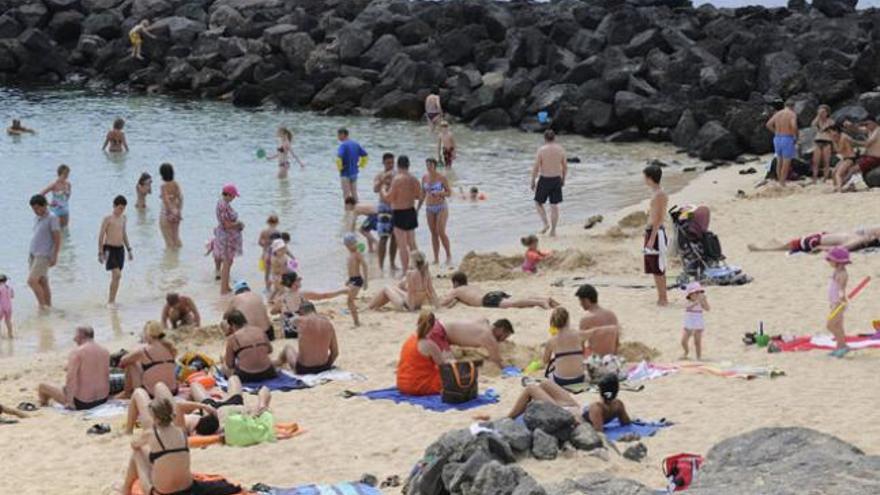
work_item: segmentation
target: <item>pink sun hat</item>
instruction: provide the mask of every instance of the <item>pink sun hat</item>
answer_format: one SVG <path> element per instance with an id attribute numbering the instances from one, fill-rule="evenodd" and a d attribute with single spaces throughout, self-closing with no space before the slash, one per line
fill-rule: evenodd
<path id="1" fill-rule="evenodd" d="M 826 254 L 825 259 L 830 262 L 844 264 L 851 264 L 850 254 L 848 250 L 843 247 L 838 246 L 833 248 Z"/>
<path id="2" fill-rule="evenodd" d="M 240 196 L 236 186 L 234 184 L 230 183 L 223 186 L 222 190 L 223 194 L 229 195 L 230 196 L 234 198 Z"/>
<path id="3" fill-rule="evenodd" d="M 692 294 L 705 292 L 703 286 L 698 282 L 695 281 L 688 284 L 686 288 L 686 297 L 692 296 Z"/>

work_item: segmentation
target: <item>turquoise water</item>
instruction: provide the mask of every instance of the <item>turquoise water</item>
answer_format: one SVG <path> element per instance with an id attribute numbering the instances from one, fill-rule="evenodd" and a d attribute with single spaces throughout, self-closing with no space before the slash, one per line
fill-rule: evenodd
<path id="1" fill-rule="evenodd" d="M 422 175 L 424 159 L 436 146 L 424 124 L 357 117 L 328 117 L 276 109 L 242 110 L 220 102 L 185 101 L 159 97 L 99 96 L 77 91 L 17 92 L 0 90 L 0 122 L 18 118 L 40 132 L 19 138 L 0 136 L 0 205 L 3 245 L 0 251 L 0 271 L 7 274 L 17 294 L 13 308 L 19 336 L 14 342 L 0 338 L 0 355 L 68 346 L 71 328 L 80 323 L 92 324 L 102 337 L 138 331 L 146 319 L 159 318 L 165 291 L 176 290 L 195 297 L 207 321 L 215 321 L 223 303 L 213 279 L 213 261 L 203 253 L 215 225 L 214 209 L 223 183 L 235 182 L 242 195 L 234 204 L 246 226 L 244 254 L 233 266 L 233 279 L 246 279 L 259 288 L 257 237 L 269 212 L 280 214 L 282 230 L 289 230 L 307 289 L 333 289 L 343 284 L 344 251 L 340 241 L 343 228 L 342 202 L 335 165 L 336 129 L 344 124 L 372 156 L 359 187 L 361 199 L 373 202 L 372 177 L 381 168 L 380 157 L 384 151 L 410 155 L 414 171 Z M 513 130 L 476 133 L 454 125 L 459 148 L 456 187 L 478 186 L 489 198 L 477 204 L 453 200 L 449 224 L 454 258 L 458 259 L 471 249 L 486 250 L 511 244 L 539 227 L 529 188 L 529 170 L 542 137 Z M 584 162 L 573 164 L 562 215 L 562 224 L 580 223 L 590 214 L 617 209 L 644 197 L 640 171 L 647 158 L 682 159 L 671 147 L 649 144 L 609 145 L 578 137 L 562 136 L 561 143 Z M 71 219 L 58 264 L 51 272 L 55 310 L 48 316 L 36 316 L 36 301 L 26 285 L 27 255 L 34 217 L 27 199 L 51 182 L 60 163 L 72 167 Z M 97 230 L 117 193 L 129 197 L 128 228 L 136 259 L 126 264 L 116 312 L 104 308 L 109 277 L 97 260 Z M 183 250 L 166 253 L 159 230 L 158 167 L 164 161 L 172 162 L 185 196 L 182 229 Z M 275 128 L 283 123 L 295 131 L 294 149 L 307 162 L 304 171 L 294 164 L 288 180 L 277 180 L 275 163 L 255 159 L 256 148 L 273 149 Z M 112 160 L 100 150 L 107 129 L 115 117 L 124 117 L 131 152 L 121 160 Z M 134 209 L 136 180 L 146 170 L 154 177 L 154 192 L 144 213 Z M 417 241 L 426 254 L 431 248 L 423 215 Z"/>

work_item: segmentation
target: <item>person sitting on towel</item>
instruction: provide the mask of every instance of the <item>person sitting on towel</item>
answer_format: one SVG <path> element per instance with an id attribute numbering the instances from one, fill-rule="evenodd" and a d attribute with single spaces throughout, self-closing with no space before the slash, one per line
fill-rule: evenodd
<path id="1" fill-rule="evenodd" d="M 317 374 L 332 369 L 339 354 L 338 344 L 335 329 L 329 319 L 316 313 L 315 307 L 311 302 L 305 301 L 298 306 L 300 316 L 296 317 L 296 326 L 299 332 L 298 343 L 298 352 L 290 346 L 280 357 L 281 363 L 286 365 L 298 375 Z"/>
<path id="2" fill-rule="evenodd" d="M 94 329 L 89 326 L 81 326 L 76 328 L 76 333 L 73 340 L 78 346 L 69 353 L 66 370 L 67 374 L 65 385 L 61 388 L 43 383 L 39 384 L 37 390 L 40 406 L 47 406 L 51 399 L 71 410 L 88 410 L 103 404 L 108 400 L 110 391 L 109 378 L 109 366 L 110 356 L 108 351 L 94 341 Z"/>
<path id="3" fill-rule="evenodd" d="M 593 403 L 583 409 L 570 393 L 552 381 L 546 381 L 529 385 L 524 389 L 509 413 L 508 417 L 514 419 L 523 414 L 531 401 L 541 401 L 556 405 L 571 413 L 575 418 L 577 422 L 585 422 L 591 425 L 597 432 L 603 432 L 605 425 L 614 419 L 618 419 L 621 425 L 630 425 L 631 420 L 622 401 L 616 398 L 619 391 L 619 381 L 615 375 L 609 374 L 600 381 L 599 386 L 601 400 Z"/>
<path id="4" fill-rule="evenodd" d="M 580 320 L 579 327 L 581 333 L 587 337 L 587 350 L 584 355 L 596 354 L 600 356 L 617 354 L 620 343 L 620 328 L 616 314 L 612 311 L 600 306 L 598 300 L 598 292 L 592 285 L 584 284 L 577 289 L 575 294 L 586 313 Z"/>
<path id="5" fill-rule="evenodd" d="M 537 298 L 539 297 L 517 299 L 502 291 L 496 291 L 484 292 L 478 287 L 468 285 L 467 275 L 461 271 L 456 271 L 451 278 L 453 289 L 440 302 L 441 307 L 450 308 L 459 303 L 473 307 L 500 308 L 499 309 L 540 307 L 544 309 L 550 309 L 558 306 L 558 302 L 549 297 Z"/>
<path id="6" fill-rule="evenodd" d="M 428 339 L 434 342 L 442 352 L 451 352 L 451 346 L 482 348 L 487 351 L 489 361 L 496 364 L 499 368 L 503 367 L 502 358 L 498 344 L 507 340 L 515 332 L 512 325 L 508 319 L 499 319 L 490 325 L 488 320 L 483 319 L 472 321 L 454 321 L 443 324 L 436 320 L 428 335 Z"/>
<path id="7" fill-rule="evenodd" d="M 231 310 L 224 315 L 224 319 L 228 325 L 228 335 L 226 340 L 224 362 L 226 369 L 226 376 L 237 375 L 244 383 L 256 383 L 272 379 L 277 377 L 277 372 L 272 360 L 273 347 L 266 334 L 265 329 L 250 325 L 242 312 L 238 310 Z"/>
<path id="8" fill-rule="evenodd" d="M 409 395 L 420 396 L 438 394 L 442 392 L 442 384 L 439 371 L 439 366 L 452 360 L 451 352 L 441 350 L 439 345 L 428 336 L 437 323 L 433 313 L 423 310 L 419 316 L 417 327 L 417 331 L 408 338 L 404 343 L 401 350 L 397 370 L 397 387 L 401 393 Z"/>
<path id="9" fill-rule="evenodd" d="M 153 397 L 156 384 L 163 383 L 176 395 L 178 390 L 176 371 L 176 360 L 177 351 L 174 345 L 166 340 L 166 331 L 158 321 L 148 321 L 144 328 L 143 338 L 144 346 L 126 354 L 120 359 L 119 366 L 125 370 L 125 381 L 123 397 L 130 397 L 135 389 L 142 387 Z"/>

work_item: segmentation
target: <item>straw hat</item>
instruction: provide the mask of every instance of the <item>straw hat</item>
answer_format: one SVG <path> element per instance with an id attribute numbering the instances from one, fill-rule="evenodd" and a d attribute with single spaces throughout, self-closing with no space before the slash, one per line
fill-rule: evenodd
<path id="1" fill-rule="evenodd" d="M 849 251 L 846 248 L 837 246 L 833 248 L 826 254 L 825 259 L 830 262 L 842 264 L 849 264 L 851 263 Z"/>

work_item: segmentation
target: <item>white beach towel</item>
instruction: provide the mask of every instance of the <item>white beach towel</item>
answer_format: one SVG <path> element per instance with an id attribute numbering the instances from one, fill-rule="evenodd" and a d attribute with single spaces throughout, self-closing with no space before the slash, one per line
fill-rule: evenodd
<path id="1" fill-rule="evenodd" d="M 660 270 L 665 273 L 667 268 L 667 263 L 668 241 L 666 234 L 665 229 L 659 229 L 657 233 L 658 244 L 659 258 L 659 262 L 658 260 Z"/>
<path id="2" fill-rule="evenodd" d="M 91 420 L 112 417 L 126 414 L 128 407 L 128 401 L 119 400 L 113 399 L 101 405 L 86 411 L 77 411 L 68 409 L 58 403 L 54 404 L 53 409 L 64 414 L 72 414 L 81 415 L 83 420 Z"/>
<path id="3" fill-rule="evenodd" d="M 366 381 L 366 376 L 359 374 L 338 369 L 333 369 L 317 374 L 302 375 L 292 374 L 290 375 L 304 382 L 310 387 L 312 387 L 334 381 Z"/>

